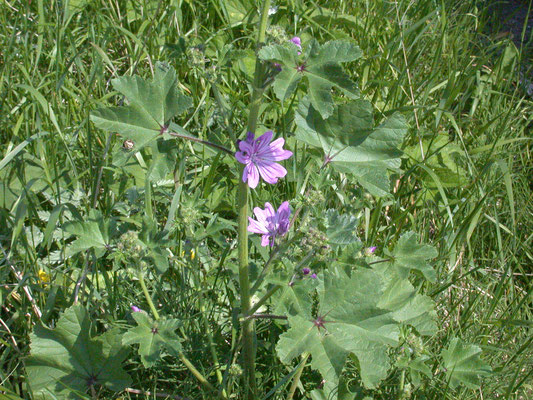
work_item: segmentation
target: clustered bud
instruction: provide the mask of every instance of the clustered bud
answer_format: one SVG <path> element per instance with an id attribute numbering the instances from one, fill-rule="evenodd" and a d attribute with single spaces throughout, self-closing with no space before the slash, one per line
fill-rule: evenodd
<path id="1" fill-rule="evenodd" d="M 289 39 L 284 28 L 280 26 L 276 25 L 271 25 L 267 30 L 267 34 L 275 44 L 281 44 L 287 42 Z"/>
<path id="2" fill-rule="evenodd" d="M 182 219 L 182 223 L 186 226 L 191 226 L 197 223 L 201 216 L 200 213 L 197 208 L 194 207 L 189 205 L 182 205 L 180 210 L 180 214 Z"/>
<path id="3" fill-rule="evenodd" d="M 143 247 L 139 241 L 138 233 L 134 231 L 128 231 L 121 236 L 117 244 L 117 250 L 122 253 L 126 256 L 135 259 L 141 258 L 143 254 Z"/>
<path id="4" fill-rule="evenodd" d="M 317 190 L 311 190 L 307 196 L 304 196 L 303 200 L 305 205 L 310 206 L 316 206 L 322 204 L 324 204 L 325 200 L 325 198 L 322 192 Z"/>
<path id="5" fill-rule="evenodd" d="M 195 46 L 188 49 L 187 51 L 189 58 L 190 64 L 192 67 L 199 68 L 201 69 L 205 67 L 206 60 L 204 54 L 202 50 L 199 46 Z"/>
<path id="6" fill-rule="evenodd" d="M 329 252 L 330 248 L 328 244 L 328 240 L 327 235 L 323 232 L 317 229 L 310 227 L 301 242 L 301 249 L 305 255 L 314 250 L 317 260 L 324 260 Z"/>

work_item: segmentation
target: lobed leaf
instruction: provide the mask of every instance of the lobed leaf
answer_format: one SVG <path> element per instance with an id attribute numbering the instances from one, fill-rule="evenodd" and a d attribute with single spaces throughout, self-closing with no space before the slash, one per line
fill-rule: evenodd
<path id="1" fill-rule="evenodd" d="M 153 366 L 160 356 L 161 351 L 165 349 L 175 355 L 182 349 L 179 337 L 175 334 L 175 330 L 179 327 L 180 323 L 177 319 L 161 319 L 157 321 L 152 320 L 146 313 L 141 311 L 133 313 L 133 317 L 137 323 L 136 327 L 130 329 L 124 334 L 122 342 L 124 345 L 135 344 L 139 344 L 138 352 L 145 367 L 149 367 Z"/>
<path id="2" fill-rule="evenodd" d="M 480 384 L 480 376 L 487 375 L 491 373 L 491 367 L 480 358 L 481 350 L 478 346 L 465 343 L 457 338 L 453 338 L 450 342 L 448 348 L 443 350 L 441 354 L 443 360 L 443 364 L 446 369 L 446 375 L 451 387 L 454 388 L 462 384 L 471 389 L 478 389 Z"/>
<path id="3" fill-rule="evenodd" d="M 357 46 L 350 42 L 340 40 L 330 41 L 321 46 L 313 39 L 304 53 L 298 55 L 297 47 L 291 44 L 287 46 L 273 45 L 263 47 L 259 52 L 259 57 L 264 60 L 275 61 L 281 65 L 282 70 L 276 77 L 273 88 L 277 97 L 283 101 L 293 93 L 301 79 L 305 77 L 308 83 L 308 92 L 311 103 L 324 119 L 328 117 L 334 112 L 334 103 L 330 92 L 333 87 L 337 88 L 350 98 L 356 98 L 359 94 L 356 85 L 337 63 L 356 60 L 361 56 L 361 52 Z"/>
<path id="4" fill-rule="evenodd" d="M 304 100 L 300 104 L 295 116 L 297 127 L 295 134 L 297 139 L 302 141 L 313 147 L 321 148 L 325 155 L 325 162 L 330 162 L 333 167 L 339 171 L 353 175 L 361 185 L 371 193 L 377 196 L 385 196 L 389 191 L 388 169 L 399 169 L 401 161 L 400 157 L 402 153 L 398 148 L 402 142 L 407 130 L 405 119 L 401 114 L 394 114 L 376 128 L 373 127 L 373 115 L 371 103 L 364 100 L 353 100 L 345 104 L 335 106 L 332 115 L 325 120 L 308 100 Z"/>
<path id="5" fill-rule="evenodd" d="M 427 261 L 438 256 L 437 250 L 432 246 L 424 244 L 419 244 L 417 240 L 417 236 L 415 232 L 407 232 L 401 236 L 392 253 L 391 252 L 392 263 L 398 270 L 401 275 L 406 276 L 412 269 L 420 271 L 430 282 L 436 282 L 436 273 L 433 267 Z"/>
<path id="6" fill-rule="evenodd" d="M 159 136 L 166 128 L 173 117 L 186 111 L 192 104 L 191 98 L 182 94 L 178 89 L 177 85 L 178 81 L 174 69 L 159 63 L 156 68 L 154 78 L 148 81 L 138 76 L 126 76 L 112 80 L 113 87 L 127 98 L 129 105 L 118 107 L 101 108 L 92 112 L 91 119 L 96 126 L 102 129 L 120 134 L 126 140 L 131 140 L 135 143 L 133 149 L 138 150 Z"/>
<path id="7" fill-rule="evenodd" d="M 333 245 L 347 245 L 359 242 L 356 232 L 358 225 L 358 220 L 355 216 L 346 214 L 340 215 L 337 210 L 331 209 L 326 211 L 326 234 L 328 238 L 328 242 Z"/>
<path id="8" fill-rule="evenodd" d="M 92 386 L 104 386 L 113 391 L 121 391 L 132 383 L 128 374 L 123 370 L 121 365 L 129 353 L 127 349 L 122 346 L 122 337 L 117 330 L 112 330 L 96 337 L 91 337 L 91 321 L 85 308 L 80 305 L 74 305 L 66 310 L 60 317 L 54 330 L 41 325 L 36 325 L 33 332 L 30 336 L 30 356 L 26 362 L 27 380 L 35 398 L 47 400 L 80 398 L 76 393 L 90 393 Z"/>

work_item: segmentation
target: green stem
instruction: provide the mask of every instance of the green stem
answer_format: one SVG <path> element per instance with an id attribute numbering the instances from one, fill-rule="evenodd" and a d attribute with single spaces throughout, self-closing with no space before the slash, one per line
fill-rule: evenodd
<path id="1" fill-rule="evenodd" d="M 160 319 L 160 317 L 156 308 L 155 307 L 151 297 L 148 291 L 147 287 L 145 283 L 144 277 L 142 273 L 139 273 L 138 276 L 139 281 L 142 289 L 151 311 L 156 321 Z"/>
<path id="2" fill-rule="evenodd" d="M 215 393 L 217 392 L 217 389 L 204 377 L 202 373 L 197 370 L 194 366 L 181 351 L 178 354 L 178 356 L 183 363 L 204 387 Z M 225 399 L 225 395 L 220 395 L 220 397 Z"/>
<path id="3" fill-rule="evenodd" d="M 190 136 L 174 132 L 166 132 L 168 135 L 192 141 L 206 145 L 215 149 L 226 153 L 233 156 L 234 152 L 233 151 L 221 145 L 216 144 L 205 140 Z"/>
<path id="4" fill-rule="evenodd" d="M 218 383 L 222 386 L 223 380 L 222 374 L 219 367 L 219 362 L 214 342 L 212 333 L 211 332 L 211 328 L 208 321 L 206 317 L 207 311 L 205 306 L 203 294 L 200 291 L 199 294 L 201 304 L 200 308 L 201 310 L 201 314 L 204 326 L 208 339 L 211 354 L 216 370 L 215 370 L 217 378 Z M 225 391 L 222 387 L 222 392 L 223 396 L 227 396 Z"/>
<path id="5" fill-rule="evenodd" d="M 310 354 L 305 352 L 302 356 L 302 361 L 293 379 L 288 395 L 286 400 L 292 400 L 301 377 L 303 370 L 306 366 L 306 362 Z"/>
<path id="6" fill-rule="evenodd" d="M 238 231 L 239 282 L 240 284 L 241 306 L 241 311 L 244 317 L 248 317 L 251 306 L 249 276 L 248 253 L 248 234 L 247 230 L 248 220 L 248 185 L 240 180 L 237 193 Z M 255 354 L 253 341 L 254 335 L 254 320 L 245 318 L 242 323 L 243 353 L 244 374 L 243 375 L 246 394 L 245 398 L 252 400 L 256 400 L 255 361 Z M 263 72 L 263 67 L 261 61 L 256 57 L 252 97 L 249 109 L 249 114 L 247 127 L 249 132 L 255 132 L 258 119 L 260 106 L 264 89 L 262 88 Z M 265 40 L 268 17 L 268 13 L 270 6 L 270 0 L 264 0 L 260 16 L 258 36 L 255 50 L 259 50 Z M 242 167 L 240 171 L 242 175 Z"/>
<path id="7" fill-rule="evenodd" d="M 253 315 L 263 304 L 265 304 L 268 299 L 277 291 L 281 288 L 281 285 L 275 285 L 253 306 L 249 311 L 249 315 Z"/>

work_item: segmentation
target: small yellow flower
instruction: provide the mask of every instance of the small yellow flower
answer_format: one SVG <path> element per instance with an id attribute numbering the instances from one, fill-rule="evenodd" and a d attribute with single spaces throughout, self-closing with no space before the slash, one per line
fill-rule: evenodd
<path id="1" fill-rule="evenodd" d="M 48 284 L 50 281 L 50 275 L 45 271 L 41 269 L 40 269 L 38 273 L 38 276 L 40 283 L 44 284 Z"/>
<path id="2" fill-rule="evenodd" d="M 190 249 L 189 251 L 190 255 L 190 259 L 193 260 L 195 259 L 196 254 L 194 249 Z M 181 257 L 185 257 L 185 251 L 182 251 L 181 253 Z"/>

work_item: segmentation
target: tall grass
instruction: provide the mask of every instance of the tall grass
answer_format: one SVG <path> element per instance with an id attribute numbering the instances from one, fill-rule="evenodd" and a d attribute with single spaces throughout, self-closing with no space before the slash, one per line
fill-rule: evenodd
<path id="1" fill-rule="evenodd" d="M 520 74 L 527 62 L 527 43 L 520 49 L 488 27 L 492 17 L 484 2 L 471 0 L 365 1 L 354 2 L 293 0 L 281 3 L 272 21 L 291 26 L 289 34 L 312 35 L 321 41 L 343 37 L 355 39 L 365 57 L 347 68 L 358 80 L 363 96 L 373 101 L 382 117 L 400 109 L 411 121 L 401 173 L 394 175 L 394 196 L 385 200 L 359 196 L 348 179 L 340 179 L 324 194 L 331 207 L 349 207 L 354 195 L 365 203 L 365 236 L 384 246 L 406 230 L 413 230 L 439 247 L 438 284 L 423 289 L 439 303 L 440 334 L 425 345 L 428 351 L 437 353 L 455 332 L 482 345 L 495 372 L 479 392 L 450 390 L 442 373 L 429 386 L 413 389 L 412 398 L 480 399 L 525 399 L 533 397 L 532 371 L 531 294 L 533 224 L 531 122 L 533 105 Z M 184 122 L 197 135 L 224 140 L 228 131 L 243 131 L 250 85 L 245 83 L 249 68 L 245 51 L 250 45 L 258 15 L 252 1 L 143 1 L 110 0 L 50 2 L 42 1 L 5 1 L 0 8 L 0 140 L 0 229 L 1 303 L 0 384 L 19 393 L 24 393 L 24 356 L 28 350 L 28 334 L 39 312 L 46 323 L 67 306 L 85 260 L 65 255 L 65 239 L 57 228 L 67 213 L 85 214 L 95 205 L 105 215 L 120 214 L 127 189 L 143 179 L 132 168 L 125 178 L 112 163 L 110 150 L 118 141 L 93 128 L 88 117 L 92 109 L 116 100 L 109 81 L 114 77 L 135 73 L 150 76 L 155 61 L 167 61 L 176 67 L 182 86 L 194 99 L 194 110 Z M 162 305 L 183 319 L 189 354 L 208 376 L 213 361 L 206 348 L 205 323 L 229 311 L 221 304 L 237 305 L 237 298 L 219 299 L 209 291 L 200 296 L 186 282 L 215 279 L 232 288 L 231 272 L 191 276 L 182 271 L 154 288 Z M 102 324 L 124 317 L 127 305 L 136 302 L 138 291 L 107 265 L 93 265 L 84 295 Z M 135 378 L 135 387 L 153 391 L 174 391 L 192 398 L 200 395 L 192 378 L 171 360 L 163 359 L 162 368 L 149 373 L 139 368 L 139 360 L 132 359 L 128 367 Z M 180 145 L 179 150 L 189 155 L 175 171 L 175 181 L 188 183 L 200 193 L 218 192 L 220 214 L 232 214 L 226 190 L 209 172 L 196 169 L 195 159 L 206 156 Z M 295 128 L 292 118 L 273 96 L 263 110 L 263 122 L 289 134 Z M 261 346 L 269 350 L 277 333 L 275 326 L 258 324 Z M 216 326 L 211 336 L 215 343 L 236 342 L 231 327 Z M 381 399 L 399 398 L 393 375 L 381 386 Z M 281 367 L 260 379 L 266 390 L 288 372 Z M 39 278 L 40 269 L 60 284 L 51 292 Z M 295 186 L 288 182 L 274 195 L 294 198 Z M 257 364 L 259 374 L 273 362 L 266 351 Z M 171 202 L 173 190 L 162 185 L 157 194 Z M 208 248 L 203 248 L 194 262 L 208 263 Z M 304 386 L 315 384 L 316 375 L 303 375 Z M 226 164 L 211 166 L 233 178 Z M 219 362 L 231 364 L 237 348 Z M 300 165 L 292 165 L 292 179 L 298 179 Z M 173 372 L 163 376 L 160 369 Z"/>

